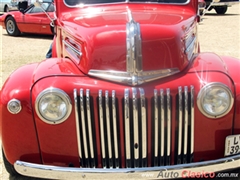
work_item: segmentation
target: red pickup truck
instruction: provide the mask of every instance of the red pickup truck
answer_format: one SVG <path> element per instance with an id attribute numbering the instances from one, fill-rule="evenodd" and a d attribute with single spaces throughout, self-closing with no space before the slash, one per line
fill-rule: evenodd
<path id="1" fill-rule="evenodd" d="M 11 178 L 19 179 L 18 175 L 48 179 L 74 180 L 87 179 L 160 179 L 195 178 L 202 179 L 223 177 L 218 172 L 229 172 L 233 170 L 239 170 L 240 158 L 240 79 L 239 74 L 240 60 L 232 57 L 222 56 L 209 52 L 201 52 L 198 36 L 199 12 L 198 0 L 54 0 L 55 13 L 53 21 L 55 34 L 52 46 L 52 57 L 39 62 L 22 66 L 13 72 L 8 78 L 2 87 L 0 93 L 0 138 L 3 156 L 2 160 Z M 36 6 L 42 7 L 41 2 L 36 2 Z"/>

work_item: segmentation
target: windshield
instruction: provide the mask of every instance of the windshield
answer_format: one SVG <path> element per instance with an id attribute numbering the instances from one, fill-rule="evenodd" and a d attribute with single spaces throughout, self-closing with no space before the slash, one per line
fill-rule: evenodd
<path id="1" fill-rule="evenodd" d="M 190 0 L 65 0 L 65 3 L 70 6 L 73 6 L 85 4 L 102 4 L 111 3 L 128 2 L 134 2 L 137 3 L 135 2 L 145 3 L 143 2 L 148 3 L 168 3 L 181 4 L 185 3 L 184 4 L 188 2 Z"/>
<path id="2" fill-rule="evenodd" d="M 40 13 L 45 11 L 46 12 L 54 12 L 54 5 L 52 3 L 44 2 L 42 4 L 41 2 L 41 7 L 39 6 L 34 6 L 27 11 L 27 13 Z"/>

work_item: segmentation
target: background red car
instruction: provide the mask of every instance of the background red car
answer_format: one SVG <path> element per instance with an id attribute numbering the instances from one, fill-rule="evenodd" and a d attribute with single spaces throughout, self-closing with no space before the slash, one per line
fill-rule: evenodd
<path id="1" fill-rule="evenodd" d="M 0 18 L 0 25 L 2 25 L 3 29 L 6 29 L 7 33 L 12 36 L 17 36 L 21 34 L 22 33 L 30 33 L 45 34 L 49 34 L 49 35 L 53 34 L 53 27 L 50 25 L 51 21 L 45 13 L 44 10 L 48 13 L 51 18 L 54 17 L 54 6 L 52 2 L 53 1 L 46 0 L 42 2 L 42 7 L 32 5 L 27 9 L 23 12 L 17 11 L 10 12 L 3 14 Z"/>

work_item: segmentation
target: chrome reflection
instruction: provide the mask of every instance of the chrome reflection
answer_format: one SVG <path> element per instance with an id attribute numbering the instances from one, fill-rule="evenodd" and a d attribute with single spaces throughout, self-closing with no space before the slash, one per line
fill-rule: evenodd
<path id="1" fill-rule="evenodd" d="M 131 167 L 131 160 L 130 162 L 131 156 L 131 152 L 130 135 L 130 112 L 129 105 L 130 107 L 129 102 L 129 89 L 125 89 L 124 98 L 124 114 L 125 130 L 125 143 L 126 159 L 127 159 L 126 162 L 126 167 L 129 168 Z"/>
<path id="2" fill-rule="evenodd" d="M 95 77 L 111 81 L 124 84 L 133 85 L 138 85 L 142 84 L 156 80 L 173 75 L 181 71 L 177 68 L 172 68 L 170 69 L 166 69 L 149 71 L 145 71 L 139 72 L 137 76 L 133 76 L 132 73 L 128 72 L 118 71 L 100 70 L 97 70 L 91 69 L 88 74 Z"/>
<path id="3" fill-rule="evenodd" d="M 169 88 L 163 89 L 153 89 L 152 94 L 145 95 L 145 89 L 141 88 L 129 88 L 123 89 L 123 93 L 116 96 L 116 90 L 93 90 L 91 95 L 90 90 L 86 89 L 74 90 L 76 122 L 78 138 L 79 158 L 80 156 L 81 167 L 89 167 L 93 168 L 98 163 L 97 156 L 100 155 L 101 162 L 103 169 L 112 168 L 120 168 L 124 167 L 129 168 L 148 167 L 150 162 L 155 166 L 161 166 L 172 165 L 170 159 L 174 159 L 174 164 L 180 164 L 192 162 L 194 150 L 194 86 L 180 86 L 176 93 Z M 93 120 L 94 112 L 98 113 L 98 120 Z M 100 142 L 100 147 L 97 151 L 97 138 Z M 99 129 L 98 134 L 92 129 Z M 175 119 L 171 116 L 176 113 Z M 172 151 L 174 145 L 176 152 Z M 175 143 L 173 145 L 173 139 L 175 139 Z M 153 156 L 149 157 L 150 152 Z M 88 162 L 94 159 L 94 162 Z M 176 107 L 175 111 L 172 107 Z M 150 119 L 146 119 L 149 115 Z M 118 141 L 122 138 L 123 141 Z M 150 127 L 151 133 L 149 131 Z"/>

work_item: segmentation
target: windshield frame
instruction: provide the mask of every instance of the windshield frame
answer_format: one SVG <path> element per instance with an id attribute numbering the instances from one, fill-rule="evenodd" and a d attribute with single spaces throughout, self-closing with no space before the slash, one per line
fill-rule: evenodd
<path id="1" fill-rule="evenodd" d="M 100 3 L 94 3 L 86 4 L 82 3 L 74 5 L 69 5 L 69 3 L 65 2 L 69 0 L 67 0 L 63 0 L 64 4 L 68 7 L 75 8 L 90 6 L 109 5 L 108 4 L 110 5 L 115 4 L 127 4 L 125 3 L 132 4 L 157 4 L 155 5 L 164 4 L 180 5 L 184 5 L 189 4 L 189 2 L 192 0 L 185 0 L 185 2 L 184 3 L 170 2 L 157 2 L 157 0 L 144 0 L 146 1 L 136 0 L 132 1 L 130 0 L 126 0 L 124 1 L 118 0 L 118 2 L 114 2 Z M 168 0 L 171 1 L 178 1 L 176 0 Z M 162 1 L 167 1 L 165 0 L 164 0 Z"/>
<path id="2" fill-rule="evenodd" d="M 43 7 L 38 7 L 34 6 L 26 11 L 26 14 L 31 14 L 40 13 L 44 13 L 44 11 L 47 12 L 55 12 L 53 11 L 49 11 L 50 7 L 53 6 L 54 6 L 52 2 L 51 1 L 47 2 L 49 1 L 42 1 L 44 2 L 40 2 L 42 3 L 39 5 Z M 34 9 L 40 9 L 40 11 L 36 11 L 35 13 L 35 11 L 33 12 Z M 41 5 L 46 4 L 46 8 L 45 8 Z"/>

